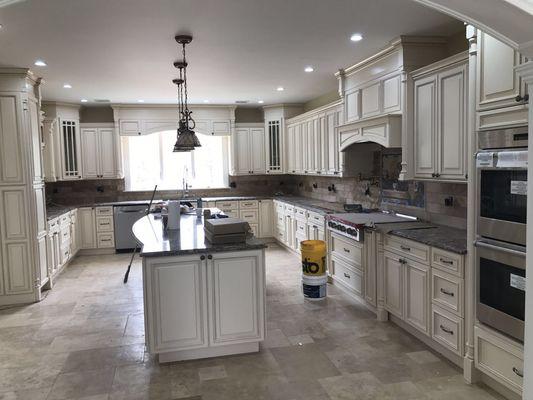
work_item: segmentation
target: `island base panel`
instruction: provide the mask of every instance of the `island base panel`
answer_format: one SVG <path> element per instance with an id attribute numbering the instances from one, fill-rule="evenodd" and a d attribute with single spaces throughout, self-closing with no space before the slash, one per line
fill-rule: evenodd
<path id="1" fill-rule="evenodd" d="M 250 343 L 246 343 L 222 346 L 178 351 L 161 353 L 158 354 L 159 363 L 165 363 L 179 361 L 207 358 L 223 356 L 229 355 L 259 352 L 259 342 L 254 342 Z"/>

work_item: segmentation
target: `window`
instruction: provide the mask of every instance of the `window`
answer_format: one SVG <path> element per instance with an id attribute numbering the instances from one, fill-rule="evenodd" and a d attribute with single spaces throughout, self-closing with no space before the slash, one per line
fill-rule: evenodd
<path id="1" fill-rule="evenodd" d="M 126 190 L 135 191 L 152 190 L 157 183 L 159 190 L 181 190 L 186 182 L 190 188 L 202 189 L 209 188 L 222 188 L 228 186 L 228 137 L 222 136 L 206 135 L 197 133 L 202 146 L 191 152 L 176 153 L 172 152 L 176 139 L 176 131 L 166 131 L 147 135 L 122 137 L 122 144 L 124 163 Z"/>

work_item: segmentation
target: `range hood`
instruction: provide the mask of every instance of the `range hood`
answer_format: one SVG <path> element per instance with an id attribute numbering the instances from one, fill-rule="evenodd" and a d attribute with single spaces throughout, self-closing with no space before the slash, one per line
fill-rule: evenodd
<path id="1" fill-rule="evenodd" d="M 344 152 L 347 148 L 356 143 L 376 143 L 387 148 L 394 148 L 401 147 L 402 125 L 402 115 L 396 114 L 386 114 L 367 118 L 340 125 L 336 128 L 339 135 L 340 150 Z"/>

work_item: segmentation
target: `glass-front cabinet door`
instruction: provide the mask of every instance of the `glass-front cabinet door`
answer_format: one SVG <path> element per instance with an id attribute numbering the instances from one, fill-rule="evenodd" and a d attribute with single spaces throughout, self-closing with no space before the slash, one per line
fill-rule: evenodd
<path id="1" fill-rule="evenodd" d="M 281 120 L 272 120 L 267 122 L 268 133 L 267 134 L 267 149 L 268 153 L 267 166 L 267 173 L 282 173 L 282 143 Z"/>
<path id="2" fill-rule="evenodd" d="M 62 171 L 63 179 L 67 180 L 72 179 L 81 179 L 81 166 L 80 157 L 81 153 L 80 144 L 80 140 L 78 132 L 78 122 L 74 120 L 61 120 L 61 135 Z"/>

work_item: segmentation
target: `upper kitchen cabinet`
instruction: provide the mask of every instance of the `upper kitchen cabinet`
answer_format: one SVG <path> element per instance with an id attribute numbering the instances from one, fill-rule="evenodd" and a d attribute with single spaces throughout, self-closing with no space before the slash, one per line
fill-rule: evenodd
<path id="1" fill-rule="evenodd" d="M 514 49 L 485 33 L 478 30 L 478 58 L 476 75 L 477 81 L 477 93 L 478 129 L 491 129 L 527 125 L 527 106 L 528 98 L 526 86 L 514 70 L 516 66 L 524 62 L 524 58 Z"/>
<path id="2" fill-rule="evenodd" d="M 45 181 L 51 181 L 81 179 L 82 175 L 81 144 L 79 126 L 79 106 L 75 105 L 60 103 L 43 103 L 43 110 L 45 115 L 43 131 L 44 139 L 44 149 Z"/>
<path id="3" fill-rule="evenodd" d="M 265 129 L 266 174 L 282 174 L 286 172 L 287 168 L 287 158 L 286 153 L 287 149 L 285 128 L 286 126 L 286 120 L 302 112 L 302 107 L 299 105 L 276 105 L 264 107 Z"/>
<path id="4" fill-rule="evenodd" d="M 116 148 L 116 134 L 113 124 L 106 125 L 98 124 L 81 124 L 81 139 L 82 161 L 83 178 L 87 179 L 118 178 L 118 172 L 117 163 L 118 157 L 118 151 Z"/>
<path id="5" fill-rule="evenodd" d="M 467 128 L 466 123 L 468 96 L 468 54 L 464 52 L 412 72 L 414 82 L 413 117 L 413 137 L 410 142 L 414 150 L 412 162 L 414 166 L 414 179 L 421 179 L 467 181 Z"/>
<path id="6" fill-rule="evenodd" d="M 253 123 L 249 124 L 236 124 L 234 133 L 232 136 L 232 156 L 231 175 L 265 174 L 266 169 L 265 154 L 265 132 L 263 123 Z"/>
<path id="7" fill-rule="evenodd" d="M 407 142 L 407 134 L 412 131 L 412 119 L 409 114 L 409 105 L 412 99 L 412 80 L 410 73 L 416 69 L 445 58 L 447 51 L 445 39 L 436 37 L 410 37 L 402 36 L 389 44 L 385 49 L 353 66 L 339 70 L 336 75 L 338 79 L 340 96 L 343 101 L 342 120 L 337 128 L 340 150 L 345 151 L 355 143 L 372 142 L 388 148 L 403 148 L 402 155 L 408 159 L 413 150 L 403 144 Z M 400 179 L 407 179 L 407 161 L 403 159 Z"/>
<path id="8" fill-rule="evenodd" d="M 286 172 L 290 174 L 329 175 L 336 176 L 343 176 L 344 159 L 339 152 L 339 141 L 335 129 L 341 119 L 341 102 L 339 101 L 310 111 L 287 120 L 287 130 L 286 141 L 287 149 L 286 153 L 287 167 Z"/>

